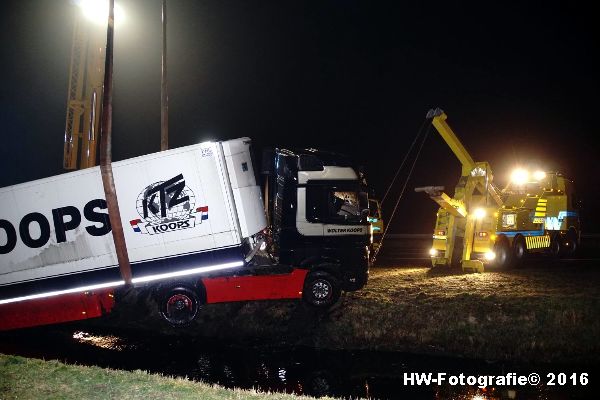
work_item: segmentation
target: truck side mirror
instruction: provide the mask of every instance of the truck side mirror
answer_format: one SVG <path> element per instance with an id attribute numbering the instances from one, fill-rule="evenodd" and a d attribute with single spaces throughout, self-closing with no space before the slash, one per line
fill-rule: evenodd
<path id="1" fill-rule="evenodd" d="M 368 194 L 369 193 L 365 192 L 360 191 L 362 192 L 358 192 L 358 204 L 359 208 L 361 211 L 360 213 L 361 217 L 361 221 L 367 221 L 367 219 L 369 215 L 369 207 Z"/>

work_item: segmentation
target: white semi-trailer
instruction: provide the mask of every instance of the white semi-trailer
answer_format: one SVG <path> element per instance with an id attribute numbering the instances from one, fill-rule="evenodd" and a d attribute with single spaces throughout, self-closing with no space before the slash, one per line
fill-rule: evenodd
<path id="1" fill-rule="evenodd" d="M 153 288 L 162 314 L 170 322 L 179 326 L 193 319 L 200 304 L 227 301 L 274 298 L 304 298 L 314 305 L 327 305 L 336 300 L 340 290 L 357 290 L 367 282 L 369 226 L 366 220 L 366 200 L 360 172 L 336 155 L 311 151 L 276 150 L 263 161 L 269 181 L 267 208 L 272 212 L 268 229 L 260 186 L 256 182 L 248 137 L 229 141 L 203 143 L 113 163 L 114 180 L 131 267 L 133 285 Z M 117 261 L 99 166 L 0 189 L 0 330 L 93 317 L 109 312 L 114 303 L 114 291 L 124 286 Z M 270 249 L 267 265 L 251 259 L 261 247 Z"/>

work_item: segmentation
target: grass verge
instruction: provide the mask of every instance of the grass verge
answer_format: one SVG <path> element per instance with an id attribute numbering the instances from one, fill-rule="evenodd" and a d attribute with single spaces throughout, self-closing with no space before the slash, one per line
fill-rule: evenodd
<path id="1" fill-rule="evenodd" d="M 179 378 L 171 378 L 145 372 L 140 370 L 132 372 L 104 369 L 97 367 L 88 367 L 64 364 L 56 361 L 44 361 L 0 354 L 0 399 L 122 399 L 126 400 L 169 399 L 200 399 L 204 400 L 243 399 L 259 400 L 264 399 L 296 400 L 301 399 L 307 400 L 315 398 L 305 396 L 301 397 L 278 393 L 262 393 L 250 390 L 226 389 L 221 387 Z"/>

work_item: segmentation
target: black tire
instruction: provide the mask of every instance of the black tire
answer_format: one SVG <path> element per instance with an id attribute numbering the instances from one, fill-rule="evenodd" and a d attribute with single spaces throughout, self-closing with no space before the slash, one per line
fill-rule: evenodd
<path id="1" fill-rule="evenodd" d="M 567 233 L 565 238 L 563 252 L 564 256 L 573 256 L 577 251 L 579 247 L 579 242 L 577 233 L 572 227 Z"/>
<path id="2" fill-rule="evenodd" d="M 509 245 L 508 240 L 504 237 L 500 237 L 496 242 L 494 246 L 495 258 L 493 265 L 500 269 L 507 269 L 511 267 L 512 263 L 512 252 Z"/>
<path id="3" fill-rule="evenodd" d="M 166 322 L 173 326 L 180 327 L 190 324 L 196 317 L 201 305 L 201 301 L 196 289 L 186 286 L 174 285 L 164 289 L 159 299 L 159 304 L 160 314 Z"/>
<path id="4" fill-rule="evenodd" d="M 523 260 L 527 254 L 527 249 L 525 239 L 521 236 L 517 236 L 514 240 L 512 252 L 513 262 L 513 267 L 517 267 L 521 266 Z"/>
<path id="5" fill-rule="evenodd" d="M 315 307 L 324 308 L 329 308 L 337 302 L 341 294 L 341 290 L 339 280 L 329 273 L 322 271 L 316 271 L 308 274 L 305 280 L 303 292 L 303 299 L 309 304 Z"/>
<path id="6" fill-rule="evenodd" d="M 551 255 L 555 258 L 558 258 L 562 256 L 564 252 L 562 238 L 560 234 L 555 234 L 552 238 L 550 244 L 549 251 Z"/>

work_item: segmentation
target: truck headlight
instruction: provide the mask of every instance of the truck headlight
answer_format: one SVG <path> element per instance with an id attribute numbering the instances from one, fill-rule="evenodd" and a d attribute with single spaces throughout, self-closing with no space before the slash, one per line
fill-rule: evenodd
<path id="1" fill-rule="evenodd" d="M 523 185 L 528 182 L 529 178 L 529 172 L 526 170 L 521 168 L 517 168 L 512 172 L 511 176 L 511 180 L 514 184 L 519 185 Z"/>
<path id="2" fill-rule="evenodd" d="M 430 256 L 432 257 L 436 257 L 438 255 L 438 251 L 436 249 L 432 248 L 429 251 Z"/>
<path id="3" fill-rule="evenodd" d="M 491 251 L 489 251 L 485 253 L 484 256 L 486 260 L 490 261 L 494 260 L 496 256 L 495 252 Z"/>
<path id="4" fill-rule="evenodd" d="M 543 171 L 539 170 L 534 172 L 533 176 L 536 181 L 540 181 L 546 178 L 546 173 Z"/>

